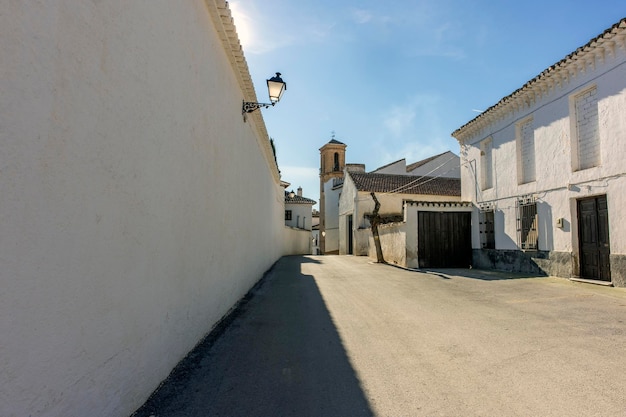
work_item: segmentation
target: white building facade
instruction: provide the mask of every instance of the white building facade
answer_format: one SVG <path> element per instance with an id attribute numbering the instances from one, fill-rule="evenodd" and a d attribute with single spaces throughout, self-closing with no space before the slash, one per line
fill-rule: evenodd
<path id="1" fill-rule="evenodd" d="M 342 193 L 339 202 L 339 254 L 349 254 L 366 256 L 372 252 L 373 248 L 370 241 L 371 233 L 371 225 L 368 216 L 373 213 L 375 204 L 370 193 L 374 192 L 380 204 L 379 215 L 384 219 L 384 223 L 406 223 L 405 201 L 442 202 L 460 202 L 460 182 L 459 178 L 428 177 L 358 172 L 346 170 Z M 401 254 L 405 267 L 407 261 L 417 257 L 417 240 L 413 243 L 407 244 L 403 241 L 397 245 L 400 249 L 393 251 Z M 415 232 L 408 235 L 417 239 L 417 228 L 416 223 L 410 223 L 415 226 Z M 411 251 L 407 257 L 405 253 L 407 248 Z"/>
<path id="2" fill-rule="evenodd" d="M 473 266 L 517 271 L 542 272 L 551 275 L 622 286 L 626 285 L 626 192 L 626 172 L 623 162 L 626 156 L 626 18 L 569 55 L 453 133 L 460 144 L 462 172 L 462 200 L 473 202 L 475 208 L 472 217 Z"/>
<path id="3" fill-rule="evenodd" d="M 242 100 L 258 102 L 227 3 L 222 0 L 139 2 L 125 0 L 28 2 L 7 0 L 0 15 L 0 148 L 0 259 L 0 416 L 128 416 L 141 405 L 175 366 L 283 254 L 284 198 L 278 171 L 260 112 L 251 113 L 245 123 L 241 114 Z M 254 202 L 254 210 L 241 202 L 241 195 Z"/>
<path id="4" fill-rule="evenodd" d="M 298 188 L 297 193 L 285 191 L 285 226 L 311 231 L 313 222 L 313 212 L 312 207 L 317 203 L 313 200 L 302 196 L 302 188 Z"/>
<path id="5" fill-rule="evenodd" d="M 406 163 L 406 159 L 402 159 L 386 165 L 375 170 L 372 173 L 404 175 L 439 177 L 460 178 L 460 160 L 459 156 L 450 151 L 447 151 L 442 153 L 408 165 Z"/>

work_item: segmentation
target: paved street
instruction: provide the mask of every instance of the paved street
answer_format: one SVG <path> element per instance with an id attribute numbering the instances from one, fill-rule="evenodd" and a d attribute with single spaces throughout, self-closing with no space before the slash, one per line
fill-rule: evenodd
<path id="1" fill-rule="evenodd" d="M 137 413 L 137 417 L 218 416 L 548 416 L 625 416 L 626 408 L 626 290 L 572 282 L 559 278 L 531 278 L 471 270 L 445 270 L 422 273 L 372 263 L 368 258 L 344 256 L 283 257 L 242 306 L 220 335 L 209 339 L 191 354 L 159 392 Z"/>

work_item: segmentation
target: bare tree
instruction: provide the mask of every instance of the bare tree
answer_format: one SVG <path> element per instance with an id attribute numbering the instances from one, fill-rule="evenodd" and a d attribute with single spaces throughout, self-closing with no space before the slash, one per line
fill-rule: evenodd
<path id="1" fill-rule="evenodd" d="M 374 192 L 370 192 L 375 204 L 374 210 L 370 220 L 374 242 L 376 250 L 377 260 L 378 263 L 386 263 L 382 251 L 378 229 L 378 225 L 381 219 L 379 214 L 380 204 Z"/>

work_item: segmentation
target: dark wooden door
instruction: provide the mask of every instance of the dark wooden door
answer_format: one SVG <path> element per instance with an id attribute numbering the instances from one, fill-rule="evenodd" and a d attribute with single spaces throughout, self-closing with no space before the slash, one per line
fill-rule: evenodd
<path id="1" fill-rule="evenodd" d="M 418 259 L 419 267 L 434 268 L 459 267 L 467 268 L 471 263 L 471 212 L 418 212 Z"/>
<path id="2" fill-rule="evenodd" d="M 580 257 L 580 273 L 581 277 L 591 279 L 611 282 L 609 256 L 610 252 L 608 213 L 608 209 L 606 196 L 600 196 L 591 198 L 583 199 L 578 201 L 578 215 L 579 235 Z"/>
<path id="3" fill-rule="evenodd" d="M 348 244 L 347 253 L 349 254 L 353 254 L 353 215 L 348 215 L 347 226 L 347 238 Z"/>

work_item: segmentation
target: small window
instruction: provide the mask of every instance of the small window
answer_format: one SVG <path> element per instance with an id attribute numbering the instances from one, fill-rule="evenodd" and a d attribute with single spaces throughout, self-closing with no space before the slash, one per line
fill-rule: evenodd
<path id="1" fill-rule="evenodd" d="M 285 220 L 292 220 L 292 210 L 285 210 Z"/>
<path id="2" fill-rule="evenodd" d="M 572 151 L 573 170 L 582 170 L 594 167 L 600 165 L 600 149 L 599 118 L 597 94 L 597 88 L 594 86 L 575 95 L 570 99 L 570 117 L 572 121 L 571 125 Z"/>
<path id="3" fill-rule="evenodd" d="M 339 164 L 339 155 L 336 151 L 334 154 L 334 160 L 333 171 L 340 171 Z"/>
<path id="4" fill-rule="evenodd" d="M 479 228 L 481 247 L 484 249 L 495 249 L 494 217 L 494 210 L 480 210 Z"/>
<path id="5" fill-rule="evenodd" d="M 536 179 L 535 156 L 535 143 L 533 122 L 532 118 L 523 121 L 516 126 L 516 136 L 518 168 L 518 183 L 523 184 L 535 181 Z"/>
<path id="6" fill-rule="evenodd" d="M 492 150 L 493 146 L 491 137 L 483 141 L 480 146 L 481 150 L 481 184 L 483 190 L 489 189 L 493 187 L 493 171 Z"/>
<path id="7" fill-rule="evenodd" d="M 529 198 L 527 199 L 520 199 L 517 203 L 517 221 L 518 227 L 517 229 L 518 245 L 522 250 L 538 250 L 538 226 L 537 205 L 535 201 Z"/>

